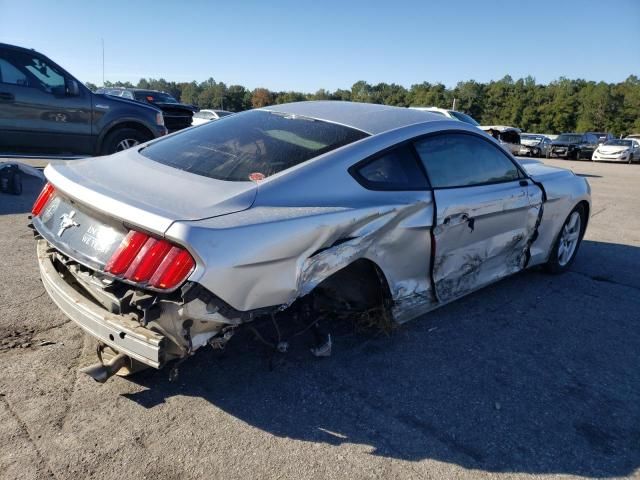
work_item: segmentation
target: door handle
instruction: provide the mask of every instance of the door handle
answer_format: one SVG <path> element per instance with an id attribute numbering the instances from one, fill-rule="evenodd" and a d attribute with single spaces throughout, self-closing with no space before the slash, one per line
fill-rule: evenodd
<path id="1" fill-rule="evenodd" d="M 0 101 L 7 102 L 13 102 L 15 99 L 14 95 L 10 93 L 6 92 L 0 92 Z"/>
<path id="2" fill-rule="evenodd" d="M 454 221 L 459 221 L 456 223 L 461 223 L 469 220 L 470 217 L 469 217 L 468 213 L 458 213 L 460 214 L 456 214 L 448 216 L 444 218 L 443 223 L 445 225 L 447 225 Z"/>
<path id="3" fill-rule="evenodd" d="M 445 217 L 442 223 L 446 226 L 453 225 L 460 225 L 466 223 L 472 233 L 475 227 L 475 218 L 470 217 L 468 213 L 460 213 Z"/>

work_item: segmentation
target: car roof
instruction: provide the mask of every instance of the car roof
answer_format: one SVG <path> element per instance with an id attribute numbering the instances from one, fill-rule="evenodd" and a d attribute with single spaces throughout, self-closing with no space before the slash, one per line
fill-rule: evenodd
<path id="1" fill-rule="evenodd" d="M 17 50 L 27 52 L 35 52 L 35 49 L 24 47 L 19 46 L 0 42 L 0 47 L 8 49 Z"/>
<path id="2" fill-rule="evenodd" d="M 298 115 L 343 125 L 374 135 L 409 125 L 432 121 L 443 121 L 442 116 L 428 112 L 407 108 L 365 103 L 338 101 L 306 101 L 269 106 L 262 109 L 268 111 L 287 114 Z"/>

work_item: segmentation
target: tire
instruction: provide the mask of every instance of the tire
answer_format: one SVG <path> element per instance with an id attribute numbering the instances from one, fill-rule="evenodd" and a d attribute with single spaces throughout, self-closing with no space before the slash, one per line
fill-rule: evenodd
<path id="1" fill-rule="evenodd" d="M 586 226 L 586 213 L 583 205 L 577 205 L 570 213 L 562 226 L 554 244 L 548 260 L 544 267 L 547 272 L 553 274 L 558 274 L 563 273 L 569 269 L 573 263 L 577 254 Z M 565 243 L 570 239 L 574 239 L 575 243 L 569 244 Z"/>
<path id="2" fill-rule="evenodd" d="M 152 139 L 151 135 L 146 134 L 139 130 L 132 128 L 119 128 L 109 133 L 106 136 L 102 146 L 101 153 L 104 155 L 109 155 L 132 147 Z"/>
<path id="3" fill-rule="evenodd" d="M 15 195 L 21 195 L 23 190 L 22 182 L 22 178 L 20 172 L 15 172 L 15 173 L 12 179 L 12 193 Z"/>

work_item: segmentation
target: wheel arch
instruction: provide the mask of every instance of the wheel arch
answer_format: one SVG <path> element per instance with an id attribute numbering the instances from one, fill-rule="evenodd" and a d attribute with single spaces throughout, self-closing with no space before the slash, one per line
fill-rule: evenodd
<path id="1" fill-rule="evenodd" d="M 127 128 L 132 128 L 142 133 L 151 139 L 155 138 L 153 132 L 150 128 L 140 121 L 127 119 L 115 122 L 111 124 L 101 132 L 96 143 L 96 154 L 100 155 L 103 148 L 105 139 L 112 133 L 117 130 Z"/>
<path id="2" fill-rule="evenodd" d="M 387 310 L 391 308 L 392 300 L 391 290 L 388 279 L 381 267 L 374 261 L 364 256 L 351 262 L 330 275 L 317 284 L 307 295 L 329 294 L 336 293 L 335 300 L 339 302 L 346 302 L 357 307 L 376 306 L 376 302 Z"/>

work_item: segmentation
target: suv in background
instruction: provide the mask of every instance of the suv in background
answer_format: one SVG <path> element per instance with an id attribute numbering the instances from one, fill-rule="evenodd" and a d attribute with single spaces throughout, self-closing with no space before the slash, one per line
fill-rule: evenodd
<path id="1" fill-rule="evenodd" d="M 552 142 L 550 150 L 550 158 L 558 157 L 568 159 L 591 159 L 593 153 L 598 146 L 598 137 L 591 133 L 562 133 Z"/>
<path id="2" fill-rule="evenodd" d="M 0 152 L 7 154 L 72 155 L 84 156 L 89 155 L 110 154 L 166 134 L 162 112 L 155 107 L 128 100 L 93 93 L 70 74 L 45 56 L 31 49 L 0 43 Z"/>
<path id="3" fill-rule="evenodd" d="M 153 105 L 160 109 L 163 112 L 165 124 L 170 134 L 171 133 L 191 126 L 194 113 L 197 109 L 193 105 L 182 104 L 179 102 L 167 92 L 153 90 L 132 88 L 99 88 L 96 92 L 132 100 Z"/>
<path id="4" fill-rule="evenodd" d="M 590 134 L 594 135 L 598 138 L 598 142 L 599 144 L 603 144 L 607 142 L 608 141 L 617 139 L 615 138 L 613 134 L 609 133 L 599 132 L 586 132 L 586 134 Z"/>

